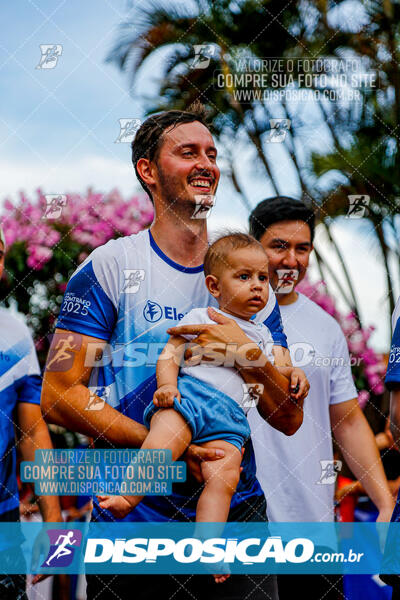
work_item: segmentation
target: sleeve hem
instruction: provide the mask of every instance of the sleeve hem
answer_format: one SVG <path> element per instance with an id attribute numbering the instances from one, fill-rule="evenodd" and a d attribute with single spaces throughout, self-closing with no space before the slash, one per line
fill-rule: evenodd
<path id="1" fill-rule="evenodd" d="M 343 396 L 342 395 L 336 398 L 330 400 L 329 406 L 342 403 L 347 401 L 352 400 L 358 397 L 357 391 L 355 390 L 354 389 L 354 393 Z"/>
<path id="2" fill-rule="evenodd" d="M 104 330 L 97 329 L 86 324 L 79 323 L 79 324 L 72 323 L 68 323 L 68 325 L 61 324 L 57 324 L 55 328 L 64 330 L 82 334 L 82 335 L 86 335 L 107 341 L 109 341 L 112 332 L 104 332 Z"/>

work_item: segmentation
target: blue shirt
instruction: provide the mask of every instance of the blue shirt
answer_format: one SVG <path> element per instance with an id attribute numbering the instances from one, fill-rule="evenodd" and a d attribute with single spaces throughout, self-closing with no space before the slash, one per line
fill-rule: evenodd
<path id="1" fill-rule="evenodd" d="M 392 316 L 392 324 L 393 334 L 387 370 L 385 381 L 386 387 L 390 390 L 400 385 L 400 298 L 399 298 Z"/>
<path id="2" fill-rule="evenodd" d="M 111 241 L 95 250 L 73 275 L 68 285 L 56 327 L 107 340 L 107 346 L 100 364 L 92 370 L 88 387 L 118 411 L 138 422 L 143 423 L 143 412 L 152 399 L 157 386 L 155 372 L 157 360 L 168 339 L 167 329 L 178 324 L 181 318 L 193 308 L 216 305 L 205 286 L 203 266 L 191 268 L 177 264 L 164 254 L 154 241 L 150 231 L 146 230 L 134 235 Z M 199 490 L 187 482 L 175 485 L 173 496 L 148 496 L 128 515 L 127 520 L 153 521 L 194 519 Z M 263 494 L 255 475 L 255 463 L 252 449 L 248 448 L 241 480 L 231 505 L 246 501 L 249 496 Z M 270 298 L 265 308 L 256 316 L 269 327 L 275 343 L 287 347 L 281 323 L 279 308 L 271 287 Z M 95 500 L 94 517 L 99 517 L 99 509 Z M 110 514 L 103 511 L 101 518 L 107 519 Z"/>
<path id="3" fill-rule="evenodd" d="M 18 401 L 40 405 L 41 381 L 39 365 L 30 332 L 26 326 L 16 318 L 6 309 L 0 308 L 0 453 L 1 457 L 0 468 L 0 515 L 19 506 L 19 499 L 16 474 L 17 474 L 14 424 L 16 420 L 16 409 Z"/>

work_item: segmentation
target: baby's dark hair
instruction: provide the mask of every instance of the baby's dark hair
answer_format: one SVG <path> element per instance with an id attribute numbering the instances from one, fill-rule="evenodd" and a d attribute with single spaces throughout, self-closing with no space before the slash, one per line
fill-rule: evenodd
<path id="1" fill-rule="evenodd" d="M 209 247 L 204 260 L 204 270 L 205 276 L 215 273 L 222 264 L 222 267 L 227 266 L 228 262 L 227 260 L 229 253 L 235 250 L 249 247 L 253 247 L 259 249 L 267 256 L 263 247 L 260 242 L 250 235 L 242 232 L 228 232 L 213 242 Z"/>

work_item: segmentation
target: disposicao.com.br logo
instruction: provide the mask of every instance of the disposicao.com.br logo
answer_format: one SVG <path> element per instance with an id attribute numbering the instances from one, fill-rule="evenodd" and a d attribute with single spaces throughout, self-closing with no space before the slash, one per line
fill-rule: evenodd
<path id="1" fill-rule="evenodd" d="M 87 540 L 84 563 L 106 563 L 110 561 L 114 563 L 154 563 L 163 558 L 168 557 L 179 563 L 232 563 L 236 561 L 248 565 L 265 562 L 270 559 L 277 563 L 303 563 L 309 561 L 314 553 L 314 543 L 308 538 L 295 538 L 284 544 L 280 536 L 271 536 L 267 538 L 249 538 L 241 540 L 226 538 L 209 538 L 203 541 L 196 538 L 184 538 L 177 541 L 170 538 L 122 538 L 114 540 L 103 538 L 91 538 Z"/>

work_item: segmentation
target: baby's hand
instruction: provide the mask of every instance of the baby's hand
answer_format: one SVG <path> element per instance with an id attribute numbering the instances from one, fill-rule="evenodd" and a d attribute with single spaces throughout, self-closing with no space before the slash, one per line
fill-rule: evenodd
<path id="1" fill-rule="evenodd" d="M 128 501 L 124 496 L 97 496 L 99 503 L 100 508 L 105 509 L 109 511 L 117 518 L 123 518 L 131 512 L 133 508 Z"/>
<path id="2" fill-rule="evenodd" d="M 167 384 L 158 388 L 154 394 L 153 398 L 153 402 L 155 406 L 162 408 L 172 407 L 174 403 L 174 398 L 177 398 L 178 401 L 181 402 L 181 396 L 176 386 Z"/>
<path id="3" fill-rule="evenodd" d="M 276 368 L 279 372 L 290 380 L 290 387 L 289 391 L 292 399 L 303 402 L 306 397 L 310 388 L 310 385 L 306 376 L 302 369 L 290 366 L 281 366 Z"/>
<path id="4" fill-rule="evenodd" d="M 307 377 L 302 369 L 293 367 L 290 377 L 290 393 L 292 398 L 298 400 L 304 400 L 308 394 L 310 387 Z"/>

